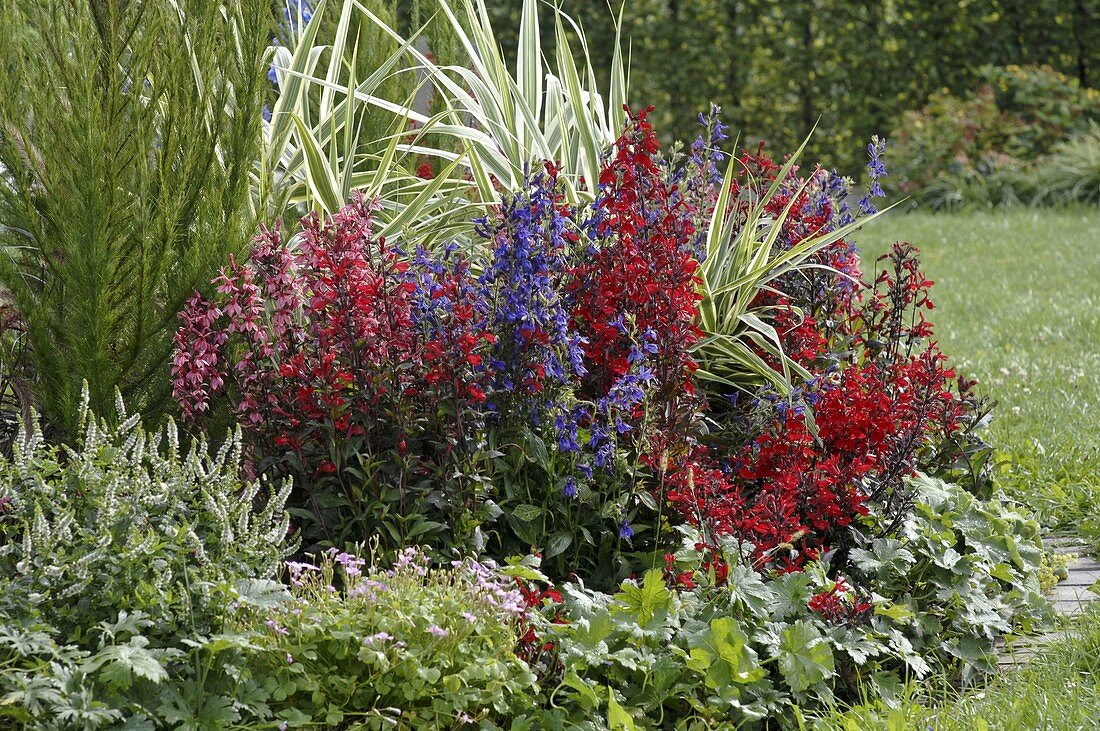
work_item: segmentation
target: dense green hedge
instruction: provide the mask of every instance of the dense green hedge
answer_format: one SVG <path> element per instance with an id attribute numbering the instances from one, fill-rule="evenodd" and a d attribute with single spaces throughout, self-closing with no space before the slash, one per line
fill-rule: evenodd
<path id="1" fill-rule="evenodd" d="M 959 93 L 975 89 L 982 65 L 1048 64 L 1090 88 L 1100 84 L 1100 31 L 1095 3 L 1084 0 L 977 0 L 961 3 L 920 0 L 790 0 L 781 4 L 759 0 L 629 0 L 623 8 L 623 30 L 631 45 L 631 98 L 655 104 L 654 124 L 670 139 L 692 139 L 694 112 L 706 109 L 709 100 L 722 105 L 725 118 L 747 143 L 766 135 L 775 150 L 793 149 L 820 117 L 819 126 L 808 155 L 853 173 L 864 161 L 863 149 L 872 134 L 887 134 L 903 112 L 921 107 L 932 93 L 944 88 Z M 614 39 L 612 18 L 604 3 L 585 0 L 561 0 L 562 8 L 584 25 L 596 68 L 607 68 Z M 498 35 L 509 52 L 514 48 L 519 2 L 488 3 Z"/>

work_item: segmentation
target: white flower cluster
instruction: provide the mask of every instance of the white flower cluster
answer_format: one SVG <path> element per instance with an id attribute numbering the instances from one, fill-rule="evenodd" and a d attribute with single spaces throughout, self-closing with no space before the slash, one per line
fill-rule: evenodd
<path id="1" fill-rule="evenodd" d="M 242 453 L 240 432 L 233 435 L 212 455 L 205 441 L 198 441 L 181 457 L 178 431 L 172 422 L 155 435 L 143 430 L 139 415 L 128 416 L 119 398 L 114 422 L 99 421 L 82 408 L 83 437 L 72 447 L 57 448 L 46 442 L 39 427 L 19 439 L 9 464 L 0 463 L 0 573 L 40 602 L 86 601 L 100 592 L 104 602 L 119 602 L 118 592 L 144 593 L 149 596 L 188 595 L 218 583 L 242 577 L 273 576 L 281 559 L 293 549 L 287 545 L 289 518 L 285 508 L 291 485 L 272 486 L 258 481 L 242 481 L 238 474 Z"/>

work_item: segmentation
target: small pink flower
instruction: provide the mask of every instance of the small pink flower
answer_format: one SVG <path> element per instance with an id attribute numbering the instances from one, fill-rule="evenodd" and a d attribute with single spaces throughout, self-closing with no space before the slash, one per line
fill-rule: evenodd
<path id="1" fill-rule="evenodd" d="M 289 630 L 281 625 L 273 619 L 267 619 L 264 623 L 267 627 L 271 629 L 278 634 L 285 635 L 289 635 Z"/>
<path id="2" fill-rule="evenodd" d="M 383 631 L 369 636 L 365 637 L 363 641 L 365 645 L 371 646 L 380 642 L 386 642 L 394 638 L 388 633 Z"/>

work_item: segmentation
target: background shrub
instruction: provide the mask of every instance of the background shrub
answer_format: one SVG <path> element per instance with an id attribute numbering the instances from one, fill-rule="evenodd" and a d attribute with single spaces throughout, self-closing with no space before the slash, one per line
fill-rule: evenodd
<path id="1" fill-rule="evenodd" d="M 840 0 L 798 0 L 783 3 L 706 0 L 634 0 L 623 7 L 623 29 L 629 29 L 631 55 L 631 104 L 655 104 L 654 123 L 668 141 L 693 137 L 690 119 L 713 102 L 722 106 L 733 129 L 750 148 L 763 138 L 777 150 L 793 150 L 818 124 L 807 155 L 852 176 L 862 166 L 862 147 L 873 134 L 883 135 L 899 125 L 903 113 L 921 108 L 940 90 L 963 96 L 981 84 L 983 66 L 1048 65 L 1087 88 L 1100 86 L 1100 30 L 1094 6 L 1074 0 L 1039 0 L 1027 3 L 986 0 L 964 3 L 930 3 L 923 0 L 888 0 L 876 3 L 853 3 Z M 595 69 L 608 69 L 614 35 L 611 17 L 604 4 L 567 0 L 561 6 L 584 26 Z M 517 44 L 517 4 L 488 2 L 495 28 L 511 59 Z M 788 74 L 791 68 L 808 69 L 806 73 Z"/>
<path id="2" fill-rule="evenodd" d="M 1100 123 L 1092 122 L 1087 130 L 1078 134 L 1072 138 L 1055 145 L 1051 153 L 1037 160 L 1028 181 L 1032 187 L 1032 202 L 1057 204 L 1080 203 L 1088 205 L 1100 205 Z"/>
<path id="3" fill-rule="evenodd" d="M 1089 129 L 1100 120 L 1100 94 L 1095 90 L 1082 88 L 1077 81 L 1047 67 L 983 67 L 980 78 L 983 85 L 961 97 L 945 90 L 933 95 L 924 109 L 906 113 L 892 136 L 891 155 L 898 193 L 911 195 L 935 208 L 1008 205 L 1019 203 L 1054 203 L 1087 200 L 1087 194 L 1066 197 L 1067 191 L 1088 189 Z"/>

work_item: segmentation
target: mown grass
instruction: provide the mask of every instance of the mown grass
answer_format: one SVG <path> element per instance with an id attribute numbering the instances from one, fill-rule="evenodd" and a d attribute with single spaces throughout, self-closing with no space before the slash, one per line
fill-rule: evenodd
<path id="1" fill-rule="evenodd" d="M 1000 402 L 986 438 L 1003 453 L 1000 484 L 1026 500 L 1049 527 L 1074 529 L 1081 518 L 1097 512 L 1100 495 L 1100 233 L 1100 213 L 1097 209 L 1045 210 L 1020 209 L 945 214 L 887 214 L 859 234 L 866 267 L 895 240 L 909 240 L 921 249 L 927 274 L 936 282 L 932 295 L 937 307 L 931 314 L 941 345 L 960 371 L 978 378 L 981 390 Z"/>

